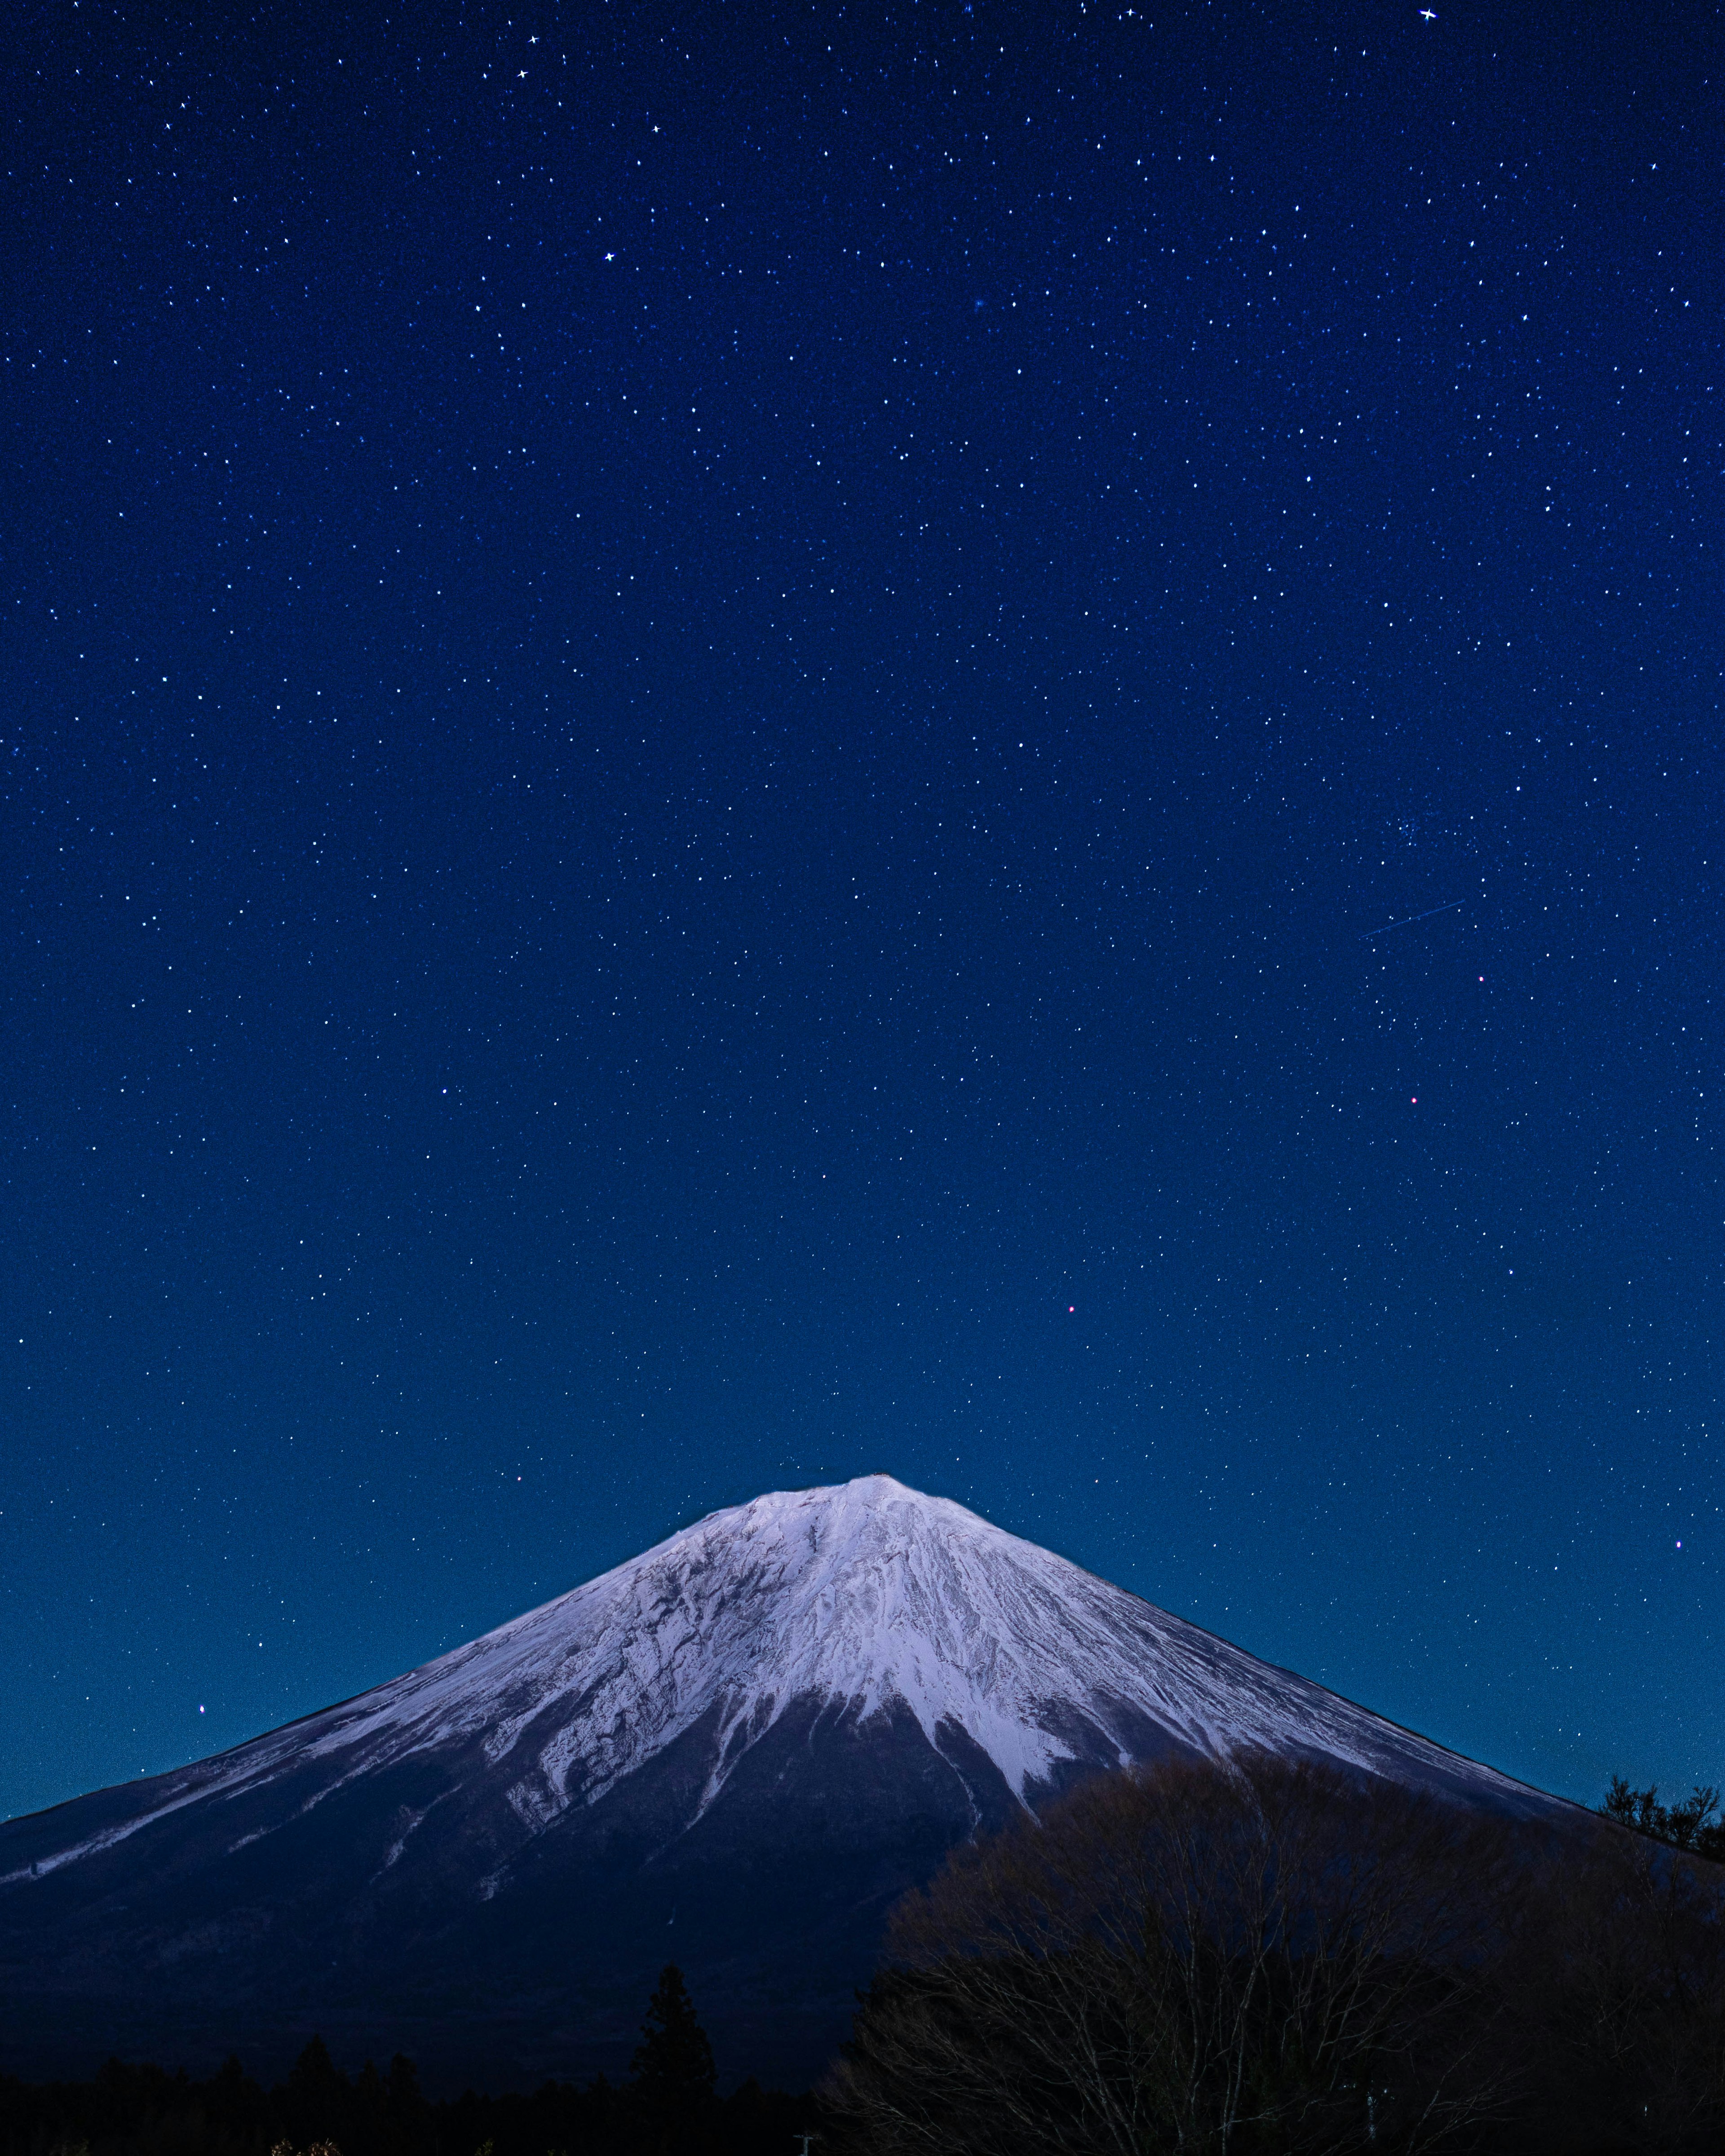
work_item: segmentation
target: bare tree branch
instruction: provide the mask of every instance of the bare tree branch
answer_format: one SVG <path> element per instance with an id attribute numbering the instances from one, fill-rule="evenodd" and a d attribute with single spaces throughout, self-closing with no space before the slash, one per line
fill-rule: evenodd
<path id="1" fill-rule="evenodd" d="M 1503 2002 L 1490 1976 L 1529 1878 L 1512 1829 L 1386 1783 L 1354 1784 L 1327 1768 L 1245 1754 L 1234 1760 L 1098 1777 L 1045 1815 L 956 1856 L 927 1891 L 901 1905 L 890 1933 L 887 1967 L 870 1996 L 829 2097 L 883 2156 L 956 2150 L 998 2156 L 1230 2156 L 1230 2152 L 1392 2149 L 1418 2156 L 1501 2109 L 1513 2077 L 1497 2032 Z"/>

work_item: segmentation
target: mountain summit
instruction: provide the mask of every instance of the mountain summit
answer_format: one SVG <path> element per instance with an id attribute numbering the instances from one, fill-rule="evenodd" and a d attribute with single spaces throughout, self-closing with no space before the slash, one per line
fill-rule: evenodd
<path id="1" fill-rule="evenodd" d="M 834 1487 L 775 1494 L 712 1515 L 629 1562 L 409 1674 L 209 1759 L 0 1826 L 0 1992 L 14 2028 L 11 2065 L 61 2068 L 114 2047 L 216 2055 L 237 2043 L 273 2058 L 316 2025 L 347 2048 L 417 2051 L 428 2069 L 502 2079 L 590 2069 L 620 2049 L 657 1965 L 675 1957 L 736 2067 L 805 2074 L 837 2038 L 889 1903 L 957 1840 L 1093 1772 L 1174 1754 L 1214 1754 L 1245 1745 L 1326 1759 L 1498 1810 L 1541 1810 L 1553 1802 L 1233 1646 L 952 1504 L 875 1475 Z"/>

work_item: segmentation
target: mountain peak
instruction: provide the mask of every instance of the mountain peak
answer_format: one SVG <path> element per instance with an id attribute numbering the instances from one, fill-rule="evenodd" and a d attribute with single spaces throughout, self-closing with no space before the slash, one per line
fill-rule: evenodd
<path id="1" fill-rule="evenodd" d="M 805 1517 L 824 1523 L 840 1519 L 859 1524 L 867 1517 L 891 1512 L 906 1528 L 914 1522 L 925 1529 L 968 1522 L 976 1529 L 988 1532 L 988 1523 L 952 1501 L 924 1493 L 883 1472 L 875 1472 L 838 1484 L 767 1492 L 743 1504 L 705 1516 L 683 1534 L 699 1532 L 712 1527 L 732 1532 L 744 1519 Z M 662 1548 L 680 1541 L 682 1536 L 674 1534 Z"/>
<path id="2" fill-rule="evenodd" d="M 1327 1760 L 1502 1810 L 1539 1811 L 1553 1801 L 1275 1667 L 942 1498 L 875 1473 L 836 1486 L 771 1493 L 708 1516 L 611 1571 L 413 1671 L 219 1756 L 0 1826 L 0 1945 L 13 2004 L 58 2025 L 50 1992 L 150 1981 L 221 2025 L 225 2051 L 236 1982 L 271 2029 L 340 1983 L 377 2048 L 413 2047 L 413 2017 L 470 1992 L 484 2027 L 511 2031 L 524 1985 L 557 2002 L 578 1979 L 593 1998 L 661 1966 L 668 1947 L 735 1998 L 738 1955 L 752 1956 L 760 2028 L 781 2026 L 789 1972 L 826 1971 L 809 2025 L 834 2037 L 891 1898 L 931 1871 L 950 1845 L 1090 1773 L 1170 1756 L 1219 1756 L 1245 1746 Z M 540 2071 L 568 2071 L 550 2005 Z"/>
<path id="3" fill-rule="evenodd" d="M 1176 1752 L 1215 1757 L 1244 1745 L 1329 1758 L 1352 1766 L 1513 1804 L 1519 1785 L 1406 1732 L 1291 1673 L 1278 1670 L 958 1506 L 877 1472 L 834 1486 L 773 1492 L 706 1516 L 619 1568 L 373 1691 L 146 1785 L 156 1802 L 117 1830 L 124 1836 L 185 1804 L 253 1788 L 309 1756 L 357 1774 L 421 1753 L 478 1747 L 520 1819 L 541 1833 L 572 1806 L 589 1806 L 698 1726 L 709 1730 L 707 1768 L 691 1815 L 705 1814 L 747 1755 L 790 1712 L 809 1707 L 852 1726 L 906 1715 L 935 1753 L 988 1763 L 1017 1803 L 1032 1804 L 1073 1774 Z M 118 1838 L 112 1828 L 46 1858 L 54 1869 Z"/>

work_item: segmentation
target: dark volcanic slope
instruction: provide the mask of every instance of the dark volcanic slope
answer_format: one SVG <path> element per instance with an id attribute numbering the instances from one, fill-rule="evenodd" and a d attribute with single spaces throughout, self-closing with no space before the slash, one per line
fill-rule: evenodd
<path id="1" fill-rule="evenodd" d="M 958 1840 L 1086 1772 L 1173 1753 L 1212 1753 L 1246 1743 L 1319 1757 L 1517 1812 L 1554 1802 L 1267 1665 L 951 1505 L 874 1476 L 838 1488 L 770 1496 L 710 1518 L 614 1572 L 377 1690 L 172 1774 L 102 1792 L 0 1828 L 0 2064 L 30 2072 L 83 2069 L 111 2049 L 211 2061 L 232 2046 L 273 2064 L 317 2026 L 341 2053 L 410 2051 L 435 2082 L 475 2075 L 492 2083 L 619 2066 L 658 1967 L 681 1964 L 730 2068 L 803 2079 L 837 2041 L 891 1902 Z"/>

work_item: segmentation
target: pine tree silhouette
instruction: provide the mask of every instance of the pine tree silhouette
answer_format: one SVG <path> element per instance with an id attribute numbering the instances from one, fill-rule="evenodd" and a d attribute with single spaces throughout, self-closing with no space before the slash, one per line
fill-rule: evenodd
<path id="1" fill-rule="evenodd" d="M 661 2150 L 675 2150 L 688 2145 L 701 2131 L 714 2103 L 716 2071 L 710 2042 L 698 2020 L 680 1971 L 673 1964 L 665 1967 L 648 2006 L 640 2044 L 631 2060 L 629 2098 L 652 2144 Z"/>
<path id="2" fill-rule="evenodd" d="M 282 2092 L 285 2120 L 296 2141 L 308 2144 L 349 2138 L 354 2092 L 349 2079 L 335 2065 L 321 2035 L 313 2035 L 290 2070 Z"/>

